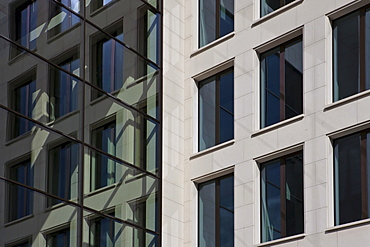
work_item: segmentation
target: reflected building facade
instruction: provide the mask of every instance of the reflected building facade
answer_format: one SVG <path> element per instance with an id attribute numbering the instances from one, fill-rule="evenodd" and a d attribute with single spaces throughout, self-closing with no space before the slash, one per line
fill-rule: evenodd
<path id="1" fill-rule="evenodd" d="M 0 117 L 0 178 L 0 222 L 0 246 L 159 246 L 160 241 L 161 175 L 161 68 L 162 4 L 160 0 L 100 1 L 60 0 L 1 0 L 0 5 L 0 72 L 1 76 Z"/>

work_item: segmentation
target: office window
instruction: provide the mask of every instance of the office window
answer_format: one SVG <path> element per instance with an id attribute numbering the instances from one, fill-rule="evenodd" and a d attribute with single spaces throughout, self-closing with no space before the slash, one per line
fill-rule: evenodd
<path id="1" fill-rule="evenodd" d="M 33 112 L 34 107 L 35 109 L 36 99 L 36 82 L 35 77 L 31 77 L 26 80 L 24 84 L 13 89 L 11 93 L 12 98 L 10 103 L 13 109 L 19 113 L 24 115 L 27 117 L 32 118 Z M 11 121 L 10 125 L 11 131 L 11 138 L 14 138 L 23 134 L 31 130 L 34 124 L 31 122 L 21 117 L 11 114 Z"/>
<path id="2" fill-rule="evenodd" d="M 199 151 L 203 150 L 221 143 L 225 142 L 234 138 L 234 78 L 233 69 L 229 69 L 216 75 L 199 82 L 199 145 Z"/>
<path id="3" fill-rule="evenodd" d="M 103 90 L 109 93 L 117 90 L 121 88 L 123 84 L 123 69 L 124 47 L 115 40 L 106 36 L 98 40 L 93 47 L 94 67 L 93 76 L 93 80 L 96 85 Z M 118 23 L 108 30 L 107 31 L 118 40 L 123 41 L 123 37 L 122 20 Z M 114 31 L 110 32 L 112 28 Z M 101 95 L 94 95 L 97 97 Z"/>
<path id="4" fill-rule="evenodd" d="M 333 100 L 337 101 L 366 90 L 370 89 L 370 34 L 369 30 L 370 24 L 370 8 L 363 8 L 338 19 L 333 22 L 333 69 L 334 67 L 333 76 L 334 81 L 333 84 Z"/>
<path id="5" fill-rule="evenodd" d="M 50 233 L 46 236 L 47 243 L 47 247 L 69 247 L 70 245 L 70 229 L 68 228 L 54 232 Z"/>
<path id="6" fill-rule="evenodd" d="M 49 151 L 48 179 L 48 193 L 52 194 L 59 197 L 66 199 L 70 199 L 77 196 L 77 180 L 78 158 L 78 145 L 67 142 L 54 148 Z M 48 200 L 48 206 L 51 206 L 55 204 L 62 202 L 50 197 Z"/>
<path id="7" fill-rule="evenodd" d="M 261 54 L 261 122 L 261 128 L 263 128 L 281 121 L 298 115 L 303 113 L 303 77 L 302 54 L 302 38 L 297 38 L 280 46 Z"/>
<path id="8" fill-rule="evenodd" d="M 304 232 L 303 190 L 303 153 L 299 152 L 291 155 L 286 156 L 261 164 L 261 213 L 261 242 L 269 241 L 302 233 Z"/>
<path id="9" fill-rule="evenodd" d="M 199 47 L 202 47 L 215 40 L 226 35 L 227 34 L 233 32 L 234 28 L 234 0 L 199 0 Z"/>
<path id="10" fill-rule="evenodd" d="M 369 174 L 370 168 L 370 134 L 369 129 L 361 132 L 346 136 L 333 141 L 334 151 L 334 181 L 335 217 L 335 225 L 338 225 L 369 218 L 370 206 L 370 194 L 369 196 L 370 180 Z"/>
<path id="11" fill-rule="evenodd" d="M 50 22 L 48 26 L 50 38 L 58 34 L 67 30 L 76 24 L 79 23 L 79 17 L 78 17 L 72 13 L 69 9 L 64 8 L 60 5 L 57 3 L 60 3 L 68 7 L 72 10 L 78 13 L 79 11 L 80 6 L 80 1 L 78 0 L 56 0 L 56 2 L 50 2 Z"/>
<path id="12" fill-rule="evenodd" d="M 114 247 L 116 239 L 115 238 L 115 221 L 109 218 L 99 217 L 98 218 L 92 219 L 90 223 L 90 246 L 93 247 Z M 114 217 L 114 212 L 109 214 L 110 216 Z"/>
<path id="13" fill-rule="evenodd" d="M 92 1 L 91 5 L 92 11 L 94 11 L 114 1 L 115 0 L 94 0 L 96 1 Z"/>
<path id="14" fill-rule="evenodd" d="M 34 31 L 37 27 L 38 3 L 36 0 L 29 0 L 20 5 L 16 1 L 12 7 L 12 12 L 14 23 L 11 23 L 12 27 L 13 27 L 12 34 L 13 39 L 19 44 L 27 48 L 32 50 L 36 49 L 36 38 L 32 31 Z M 16 56 L 23 51 L 19 49 L 15 49 L 12 56 Z"/>
<path id="15" fill-rule="evenodd" d="M 78 93 L 79 81 L 72 76 L 54 67 L 51 67 L 51 93 L 50 116 L 52 120 L 59 118 L 65 115 L 78 109 Z M 77 54 L 69 58 L 58 64 L 62 68 L 78 76 L 79 76 L 80 62 L 79 58 Z"/>
<path id="16" fill-rule="evenodd" d="M 91 157 L 92 159 L 92 177 L 91 175 L 92 183 L 92 189 L 94 190 L 106 186 L 110 185 L 116 182 L 116 165 L 115 161 L 110 158 L 106 155 L 94 151 Z M 116 126 L 115 121 L 106 124 L 93 130 L 92 135 L 92 140 L 93 146 L 111 155 L 116 155 Z"/>
<path id="17" fill-rule="evenodd" d="M 32 191 L 23 187 L 17 185 L 11 184 L 9 187 L 8 196 L 9 194 L 8 207 L 9 212 L 8 217 L 8 221 L 16 220 L 26 216 L 32 214 L 32 208 L 33 198 Z M 33 173 L 31 169 L 31 165 L 30 160 L 27 160 L 10 167 L 9 172 L 10 179 L 28 186 L 33 186 Z"/>
<path id="18" fill-rule="evenodd" d="M 13 243 L 9 244 L 6 244 L 5 247 L 31 247 L 32 243 L 32 237 L 29 238 L 29 239 L 17 241 Z"/>
<path id="19" fill-rule="evenodd" d="M 266 15 L 288 4 L 296 0 L 261 0 L 261 17 Z"/>
<path id="20" fill-rule="evenodd" d="M 234 175 L 229 175 L 205 183 L 199 184 L 198 188 L 199 192 L 199 222 L 198 226 L 199 232 L 198 231 L 199 236 L 198 243 L 199 247 L 213 246 L 218 247 L 234 247 Z"/>

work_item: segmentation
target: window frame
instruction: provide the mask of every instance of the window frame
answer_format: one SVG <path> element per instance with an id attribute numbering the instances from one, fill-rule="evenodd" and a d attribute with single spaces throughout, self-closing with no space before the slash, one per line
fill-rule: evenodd
<path id="1" fill-rule="evenodd" d="M 260 179 L 259 183 L 260 191 L 259 201 L 260 221 L 260 239 L 261 243 L 265 243 L 278 240 L 289 237 L 293 237 L 297 235 L 305 233 L 305 208 L 304 201 L 305 203 L 304 188 L 304 155 L 303 150 L 287 153 L 282 153 L 282 155 L 277 157 L 270 157 L 273 158 L 262 162 L 257 165 L 259 165 Z M 266 240 L 263 239 L 263 229 L 264 225 L 263 223 L 264 219 L 263 214 L 263 205 L 262 201 L 265 200 L 266 202 L 266 198 L 263 198 L 263 179 L 262 170 L 272 164 L 273 161 L 278 161 L 279 165 L 280 179 L 279 177 L 280 185 L 280 195 L 279 199 L 280 213 L 281 235 L 281 237 L 276 239 Z M 297 233 L 293 235 L 287 235 L 286 230 L 287 221 L 286 220 L 286 214 L 287 210 L 286 203 L 286 159 L 297 155 L 301 155 L 302 159 L 302 164 L 301 162 L 302 170 L 302 223 L 303 232 Z"/>
<path id="2" fill-rule="evenodd" d="M 23 247 L 23 245 L 26 245 L 26 247 L 31 247 L 32 245 L 32 236 L 29 236 L 13 242 L 5 244 L 5 247 L 19 247 L 19 246 Z"/>
<path id="3" fill-rule="evenodd" d="M 304 97 L 303 88 L 304 71 L 302 67 L 302 81 L 300 82 L 302 91 L 301 92 L 301 103 L 302 107 L 301 112 L 294 116 L 286 118 L 285 104 L 286 100 L 286 94 L 285 67 L 285 53 L 286 47 L 297 42 L 301 42 L 302 46 L 302 58 L 301 62 L 303 67 L 303 36 L 301 33 L 300 35 L 286 41 L 264 51 L 258 54 L 260 67 L 259 72 L 259 87 L 260 85 L 259 103 L 260 107 L 259 112 L 260 115 L 259 120 L 260 129 L 263 129 L 272 126 L 281 122 L 298 116 L 304 112 L 304 102 L 303 95 Z M 271 124 L 266 124 L 267 114 L 265 113 L 266 109 L 266 103 L 262 101 L 267 100 L 266 95 L 263 99 L 262 94 L 267 94 L 263 90 L 267 91 L 266 82 L 262 80 L 264 76 L 262 72 L 262 59 L 264 55 L 274 50 L 279 50 L 279 89 L 280 93 L 279 98 L 279 121 Z M 264 118 L 265 122 L 262 122 Z M 264 57 L 267 58 L 268 56 Z"/>
<path id="4" fill-rule="evenodd" d="M 234 67 L 230 67 L 223 70 L 213 75 L 207 77 L 197 82 L 198 97 L 197 102 L 198 100 L 198 119 L 197 123 L 198 129 L 198 141 L 197 145 L 198 149 L 197 151 L 200 152 L 208 149 L 231 140 L 235 139 L 235 92 L 234 94 L 235 86 L 235 80 Z M 201 96 L 200 92 L 202 83 L 210 79 L 210 78 L 214 78 L 216 91 L 215 94 L 215 127 L 215 145 L 202 149 L 200 144 L 201 140 L 201 116 L 200 118 L 201 110 L 201 103 L 200 105 Z M 220 123 L 220 111 L 221 107 L 220 102 L 220 82 L 221 76 L 232 72 L 232 83 L 233 105 L 233 112 L 229 112 L 233 117 L 233 138 L 222 142 L 220 140 L 220 130 L 221 132 Z M 206 83 L 207 84 L 210 82 Z"/>
<path id="5" fill-rule="evenodd" d="M 263 7 L 263 2 L 267 0 L 259 0 L 260 5 L 260 9 L 259 13 L 261 18 L 270 14 L 276 11 L 277 11 L 285 6 L 286 6 L 295 2 L 296 1 L 300 1 L 298 0 L 293 0 L 288 3 L 284 3 L 288 0 L 280 0 L 279 3 L 279 7 L 277 9 L 265 14 L 263 13 L 264 5 Z"/>
<path id="6" fill-rule="evenodd" d="M 63 240 L 67 240 L 67 241 L 64 246 L 65 247 L 69 247 L 71 243 L 71 229 L 69 225 L 69 223 L 65 224 L 64 224 L 56 229 L 51 230 L 47 232 L 44 235 L 46 247 L 51 247 L 53 246 L 49 244 L 50 239 L 61 233 L 67 233 L 67 234 L 63 236 Z"/>
<path id="7" fill-rule="evenodd" d="M 67 12 L 66 17 L 64 17 L 68 19 L 67 22 L 68 23 L 66 28 L 64 29 L 60 26 L 62 22 L 48 30 L 48 39 L 51 39 L 63 33 L 68 31 L 80 23 L 80 18 L 72 12 L 73 11 L 71 4 L 72 4 L 72 0 L 67 0 L 68 4 L 67 5 L 63 3 L 62 4 L 62 0 L 54 0 L 56 1 L 51 1 L 49 4 L 49 21 L 63 12 Z M 73 18 L 74 18 L 78 19 L 76 23 L 73 22 Z M 63 7 L 62 5 L 64 5 L 68 7 L 68 8 Z"/>
<path id="8" fill-rule="evenodd" d="M 332 104 L 339 101 L 348 99 L 350 97 L 366 91 L 370 90 L 370 88 L 366 89 L 366 16 L 367 8 L 370 15 L 370 4 L 365 5 L 360 7 L 356 9 L 338 17 L 332 20 L 331 19 L 332 41 L 331 40 L 332 49 L 331 47 L 332 53 L 332 90 L 331 94 L 332 100 Z M 335 80 L 337 77 L 335 73 L 335 66 L 337 61 L 335 47 L 335 31 L 334 33 L 335 22 L 357 12 L 358 12 L 358 40 L 359 44 L 358 49 L 358 54 L 356 54 L 359 63 L 358 66 L 358 91 L 354 94 L 341 98 L 335 94 L 336 88 L 336 84 Z M 367 48 L 370 49 L 370 46 Z"/>
<path id="9" fill-rule="evenodd" d="M 97 239 L 96 238 L 101 237 L 94 234 L 92 234 L 96 232 L 96 222 L 100 222 L 103 220 L 109 220 L 110 222 L 110 232 L 111 230 L 113 231 L 108 233 L 109 235 L 109 233 L 113 234 L 113 238 L 112 240 L 113 246 L 115 245 L 115 241 L 114 237 L 116 233 L 115 231 L 116 229 L 115 223 L 117 222 L 113 219 L 108 217 L 106 217 L 99 215 L 92 215 L 94 216 L 90 216 L 88 220 L 89 230 L 89 246 L 93 247 L 95 246 L 99 246 L 98 243 L 95 243 Z M 105 211 L 103 212 L 104 214 L 115 218 L 116 217 L 115 214 L 116 214 L 115 209 L 110 209 L 112 210 Z"/>
<path id="10" fill-rule="evenodd" d="M 220 236 L 221 238 L 220 225 L 220 209 L 225 207 L 220 206 L 220 181 L 224 179 L 233 178 L 233 188 L 232 186 L 233 192 L 233 213 L 234 217 L 233 222 L 234 227 L 233 232 L 235 232 L 235 178 L 234 173 L 230 173 L 207 181 L 202 182 L 197 184 L 197 191 L 198 197 L 197 210 L 198 214 L 197 221 L 197 230 L 198 228 L 197 235 L 197 245 L 200 246 L 200 226 L 201 222 L 200 217 L 201 219 L 200 204 L 200 188 L 202 184 L 213 183 L 215 184 L 215 238 L 215 247 L 221 247 Z M 235 241 L 235 233 L 233 237 L 234 239 L 234 243 Z M 231 210 L 224 208 L 228 211 L 230 211 Z"/>

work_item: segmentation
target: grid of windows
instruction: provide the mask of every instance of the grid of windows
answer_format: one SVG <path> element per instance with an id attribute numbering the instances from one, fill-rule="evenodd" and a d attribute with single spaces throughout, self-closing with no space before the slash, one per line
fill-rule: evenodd
<path id="1" fill-rule="evenodd" d="M 302 38 L 300 37 L 264 53 L 261 56 L 261 128 L 263 128 L 281 121 L 298 115 L 303 113 L 303 71 Z"/>
<path id="2" fill-rule="evenodd" d="M 303 152 L 298 153 L 286 156 L 261 164 L 261 236 L 261 242 L 269 241 L 298 234 L 304 232 L 303 189 Z"/>
<path id="3" fill-rule="evenodd" d="M 229 69 L 199 82 L 199 145 L 198 147 L 200 151 L 235 138 L 234 137 L 234 76 L 233 69 Z"/>

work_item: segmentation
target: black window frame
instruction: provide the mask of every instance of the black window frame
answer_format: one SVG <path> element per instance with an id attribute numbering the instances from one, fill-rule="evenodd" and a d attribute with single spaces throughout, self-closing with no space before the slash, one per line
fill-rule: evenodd
<path id="1" fill-rule="evenodd" d="M 235 203 L 234 205 L 235 197 L 235 177 L 233 173 L 232 173 L 214 179 L 197 184 L 198 198 L 198 220 L 197 218 L 198 224 L 198 237 L 197 242 L 198 246 L 201 246 L 200 239 L 200 226 L 201 222 L 200 201 L 201 201 L 200 196 L 200 190 L 202 185 L 205 184 L 214 183 L 215 185 L 215 240 L 215 247 L 221 247 L 221 230 L 220 217 L 221 219 L 220 213 L 220 209 L 222 208 L 230 212 L 231 210 L 227 208 L 220 205 L 221 196 L 220 195 L 220 181 L 224 179 L 233 178 L 233 188 L 232 186 L 233 194 L 233 212 L 234 216 L 233 223 L 234 229 L 232 229 L 234 233 L 235 231 Z M 234 234 L 233 239 L 235 242 L 235 236 Z"/>
<path id="2" fill-rule="evenodd" d="M 214 146 L 218 145 L 225 142 L 232 140 L 235 136 L 235 125 L 234 127 L 235 121 L 235 104 L 234 84 L 235 78 L 234 73 L 234 69 L 235 68 L 231 67 L 220 72 L 212 76 L 206 78 L 202 80 L 197 83 L 198 89 L 198 146 L 198 151 L 202 151 L 211 148 L 212 146 L 201 149 L 201 143 L 200 145 L 201 140 L 200 135 L 201 137 L 201 116 L 200 118 L 201 110 L 201 103 L 200 105 L 201 98 L 200 94 L 202 83 L 206 82 L 205 85 L 211 82 L 206 81 L 215 77 L 216 88 L 215 97 L 216 98 L 215 107 L 216 112 L 215 113 L 215 142 Z M 220 80 L 221 76 L 229 74 L 227 73 L 232 73 L 232 80 L 231 84 L 233 97 L 233 112 L 229 111 L 223 107 L 221 107 L 220 100 Z M 221 130 L 220 123 L 221 119 L 220 114 L 221 108 L 226 111 L 233 116 L 233 137 L 228 140 L 221 142 L 220 138 L 221 134 Z"/>
<path id="3" fill-rule="evenodd" d="M 280 187 L 278 188 L 280 191 L 280 215 L 281 237 L 277 239 L 288 237 L 304 233 L 305 229 L 304 203 L 305 198 L 304 197 L 304 171 L 303 150 L 298 151 L 284 155 L 259 164 L 260 171 L 261 175 L 260 184 L 261 191 L 260 196 L 260 210 L 261 214 L 260 218 L 261 226 L 260 225 L 261 233 L 261 243 L 275 240 L 275 239 L 263 240 L 264 225 L 263 223 L 264 219 L 263 214 L 264 213 L 262 201 L 266 201 L 266 198 L 263 198 L 263 169 L 273 164 L 278 161 L 280 163 L 279 168 L 280 176 L 279 181 L 280 179 Z M 301 155 L 302 159 L 302 164 L 301 162 L 302 170 L 302 188 L 300 188 L 302 196 L 302 223 L 301 228 L 302 226 L 302 232 L 298 232 L 291 234 L 287 234 L 287 212 L 288 212 L 286 204 L 286 182 L 287 184 L 286 177 L 286 159 L 292 157 L 299 156 L 297 155 Z"/>
<path id="4" fill-rule="evenodd" d="M 70 245 L 71 238 L 70 235 L 71 231 L 70 227 L 65 227 L 60 229 L 59 229 L 55 231 L 49 232 L 46 234 L 45 238 L 46 242 L 46 246 L 49 247 L 53 247 L 52 242 L 50 245 L 49 241 L 52 241 L 52 238 L 58 235 L 63 234 L 63 240 L 65 241 L 64 243 L 64 247 L 69 247 Z"/>
<path id="5" fill-rule="evenodd" d="M 260 85 L 261 89 L 260 96 L 260 129 L 265 128 L 296 116 L 303 114 L 303 70 L 302 73 L 302 78 L 300 84 L 301 90 L 300 94 L 301 100 L 301 107 L 300 112 L 297 112 L 295 116 L 292 116 L 287 118 L 285 109 L 287 105 L 286 104 L 286 85 L 285 74 L 286 70 L 285 61 L 285 51 L 286 47 L 297 42 L 301 42 L 302 46 L 302 65 L 303 63 L 303 36 L 301 35 L 279 45 L 260 54 L 259 53 L 260 63 Z M 263 102 L 263 100 L 268 100 L 266 95 L 264 99 L 262 96 L 262 90 L 269 91 L 263 80 L 262 69 L 263 56 L 276 49 L 280 50 L 279 51 L 279 71 L 280 75 L 279 80 L 279 86 L 280 94 L 278 98 L 275 94 L 275 97 L 279 99 L 279 113 L 280 113 L 278 122 L 270 124 L 267 123 L 267 115 L 266 111 L 267 103 Z M 263 118 L 265 118 L 265 122 L 263 122 Z M 261 106 L 265 106 L 264 108 Z"/>

